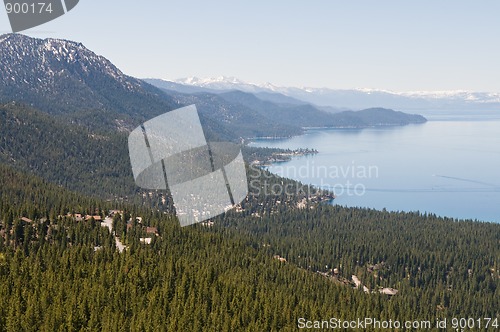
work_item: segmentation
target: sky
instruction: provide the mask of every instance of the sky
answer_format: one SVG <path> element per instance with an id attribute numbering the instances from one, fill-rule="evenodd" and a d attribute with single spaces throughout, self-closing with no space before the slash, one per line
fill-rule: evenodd
<path id="1" fill-rule="evenodd" d="M 80 0 L 79 4 L 67 14 L 53 21 L 22 33 L 39 38 L 62 38 L 80 42 L 95 52 L 108 58 L 126 74 L 140 78 L 159 78 L 172 79 L 194 76 L 203 77 L 233 76 L 251 83 L 271 83 L 279 86 L 324 87 L 337 89 L 368 88 L 398 91 L 430 91 L 459 90 L 500 92 L 500 1 L 427 0 L 413 1 L 396 0 L 364 1 L 313 0 L 309 1 L 287 0 L 215 0 L 211 1 L 177 0 L 141 0 Z M 0 10 L 0 33 L 11 32 L 5 10 Z"/>

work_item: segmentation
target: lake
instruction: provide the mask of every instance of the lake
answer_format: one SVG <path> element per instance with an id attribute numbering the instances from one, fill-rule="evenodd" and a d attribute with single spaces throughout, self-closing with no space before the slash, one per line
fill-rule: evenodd
<path id="1" fill-rule="evenodd" d="M 500 119 L 482 117 L 474 120 L 469 117 L 436 117 L 425 124 L 408 126 L 358 129 L 311 129 L 301 136 L 285 139 L 258 139 L 252 142 L 252 146 L 296 149 L 301 148 L 313 148 L 320 152 L 315 155 L 297 157 L 290 161 L 273 165 L 268 168 L 273 173 L 334 191 L 337 196 L 333 204 L 374 208 L 395 211 L 418 211 L 456 218 L 500 222 Z"/>

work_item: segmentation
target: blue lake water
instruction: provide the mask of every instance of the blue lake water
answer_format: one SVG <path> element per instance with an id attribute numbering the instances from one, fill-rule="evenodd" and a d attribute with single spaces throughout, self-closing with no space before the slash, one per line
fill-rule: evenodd
<path id="1" fill-rule="evenodd" d="M 274 173 L 324 188 L 333 189 L 337 197 L 334 204 L 400 211 L 418 211 L 456 218 L 500 222 L 500 119 L 474 120 L 464 118 L 446 119 L 440 118 L 425 124 L 396 127 L 357 129 L 310 129 L 304 135 L 281 140 L 259 139 L 254 141 L 251 146 L 289 148 L 314 148 L 320 152 L 315 155 L 297 157 L 290 161 L 269 166 L 269 170 Z"/>

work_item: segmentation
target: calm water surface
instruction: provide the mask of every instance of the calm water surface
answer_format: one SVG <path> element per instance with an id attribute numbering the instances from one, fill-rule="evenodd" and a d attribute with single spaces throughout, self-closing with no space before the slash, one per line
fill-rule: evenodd
<path id="1" fill-rule="evenodd" d="M 281 163 L 268 167 L 271 172 L 325 188 L 333 189 L 338 197 L 335 204 L 401 211 L 417 211 L 434 213 L 442 216 L 500 222 L 500 120 L 474 121 L 467 119 L 430 121 L 425 124 L 400 127 L 357 129 L 314 129 L 301 136 L 279 140 L 260 139 L 253 142 L 252 146 L 288 148 L 313 148 L 319 151 L 317 155 L 298 157 L 289 162 Z"/>

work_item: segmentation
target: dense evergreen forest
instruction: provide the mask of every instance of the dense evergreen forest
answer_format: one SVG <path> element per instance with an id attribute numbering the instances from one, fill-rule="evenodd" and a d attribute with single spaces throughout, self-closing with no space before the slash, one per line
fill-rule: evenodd
<path id="1" fill-rule="evenodd" d="M 180 228 L 169 193 L 138 189 L 133 180 L 127 146 L 128 133 L 146 120 L 183 105 L 196 103 L 208 141 L 226 140 L 239 143 L 256 136 L 281 137 L 303 133 L 303 125 L 322 125 L 331 118 L 308 105 L 271 105 L 246 94 L 230 93 L 224 95 L 167 93 L 126 75 L 108 61 L 75 42 L 36 39 L 13 33 L 0 39 L 0 331 L 296 331 L 301 319 L 315 320 L 372 318 L 387 321 L 432 321 L 457 318 L 491 319 L 491 329 L 500 325 L 500 224 L 453 220 L 415 212 L 409 213 L 331 206 L 332 193 L 267 173 L 257 166 L 316 151 L 304 149 L 293 150 L 242 148 L 247 166 L 250 194 L 237 208 L 207 222 Z M 384 109 L 372 109 L 359 112 L 345 112 L 331 125 L 351 127 L 394 124 L 419 123 L 426 119 Z M 377 330 L 372 325 L 359 330 Z"/>
<path id="2" fill-rule="evenodd" d="M 298 318 L 315 319 L 373 317 L 382 320 L 431 320 L 448 317 L 498 317 L 500 304 L 499 269 L 500 259 L 500 225 L 450 220 L 413 213 L 395 213 L 337 207 L 310 201 L 304 208 L 298 205 L 307 195 L 287 196 L 283 193 L 253 193 L 241 206 L 209 224 L 180 228 L 175 217 L 143 206 L 113 203 L 85 197 L 31 175 L 0 166 L 0 210 L 1 214 L 0 265 L 0 331 L 240 331 L 267 331 L 296 330 Z M 114 207 L 124 212 L 114 219 L 117 234 L 128 248 L 120 254 L 109 231 L 93 219 L 76 221 L 69 216 L 75 213 L 105 215 Z M 144 225 L 157 227 L 157 234 L 149 245 L 142 243 L 139 238 L 146 236 L 142 227 L 137 224 L 128 229 L 125 223 L 132 216 L 141 216 Z M 354 287 L 350 275 L 355 275 L 371 290 L 368 294 Z M 267 175 L 260 180 L 271 184 L 289 181 Z M 394 295 L 386 295 L 375 290 L 389 287 L 399 291 Z M 290 182 L 298 193 L 306 187 Z"/>

